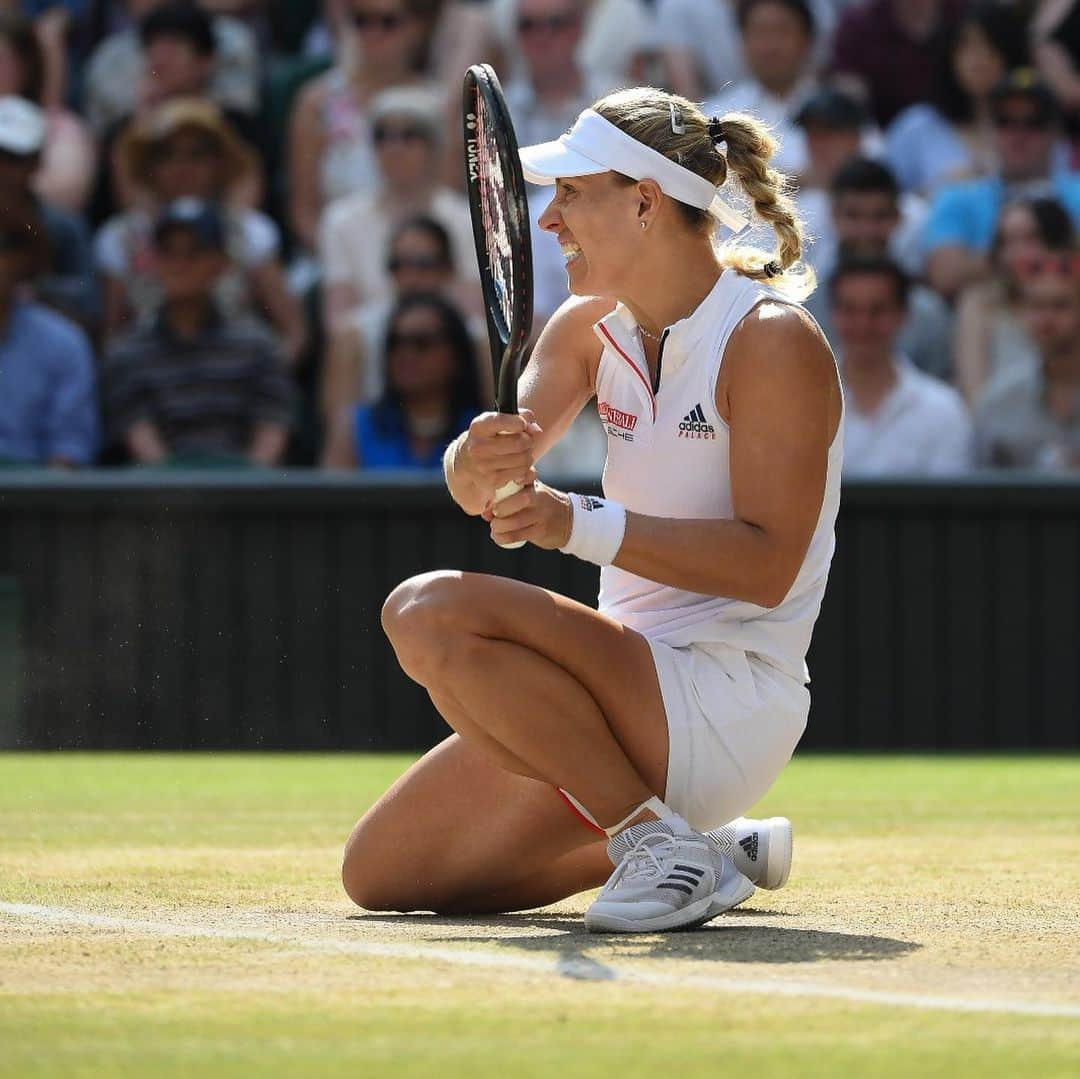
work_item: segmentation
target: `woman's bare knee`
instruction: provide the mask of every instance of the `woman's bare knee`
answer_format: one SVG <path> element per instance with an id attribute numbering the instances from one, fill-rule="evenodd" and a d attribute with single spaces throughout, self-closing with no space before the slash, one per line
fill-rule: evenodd
<path id="1" fill-rule="evenodd" d="M 395 863 L 392 852 L 376 841 L 370 841 L 361 822 L 349 838 L 343 855 L 341 875 L 345 892 L 354 903 L 368 911 L 407 911 L 419 909 L 415 895 L 408 894 L 406 869 Z"/>
<path id="2" fill-rule="evenodd" d="M 382 624 L 403 669 L 414 680 L 429 686 L 438 680 L 439 673 L 452 665 L 459 667 L 462 658 L 459 654 L 468 634 L 466 623 L 470 616 L 471 594 L 476 591 L 459 573 L 437 571 L 412 577 L 396 587 L 387 598 L 382 609 Z"/>

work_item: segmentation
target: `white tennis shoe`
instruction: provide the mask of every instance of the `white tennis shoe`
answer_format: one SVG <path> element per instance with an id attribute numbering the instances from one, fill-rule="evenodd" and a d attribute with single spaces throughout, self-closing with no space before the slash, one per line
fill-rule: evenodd
<path id="1" fill-rule="evenodd" d="M 584 916 L 586 928 L 592 932 L 653 932 L 687 929 L 699 926 L 747 899 L 756 888 L 718 847 L 679 818 L 647 821 L 624 830 L 609 841 L 608 854 L 616 869 Z"/>
<path id="2" fill-rule="evenodd" d="M 793 841 L 791 821 L 783 817 L 775 817 L 762 820 L 739 818 L 722 827 L 704 833 L 734 862 L 737 869 L 759 887 L 770 890 L 780 889 L 787 881 L 791 871 Z"/>

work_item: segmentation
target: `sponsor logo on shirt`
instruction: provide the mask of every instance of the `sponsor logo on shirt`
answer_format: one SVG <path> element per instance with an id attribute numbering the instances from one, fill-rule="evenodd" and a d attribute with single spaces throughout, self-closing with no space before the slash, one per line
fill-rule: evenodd
<path id="1" fill-rule="evenodd" d="M 716 440 L 715 428 L 707 422 L 701 404 L 699 403 L 679 422 L 679 438 L 690 439 L 703 439 Z"/>
<path id="2" fill-rule="evenodd" d="M 622 439 L 629 442 L 633 441 L 633 431 L 638 421 L 638 416 L 619 409 L 604 401 L 600 401 L 597 406 L 599 415 L 608 434 Z"/>

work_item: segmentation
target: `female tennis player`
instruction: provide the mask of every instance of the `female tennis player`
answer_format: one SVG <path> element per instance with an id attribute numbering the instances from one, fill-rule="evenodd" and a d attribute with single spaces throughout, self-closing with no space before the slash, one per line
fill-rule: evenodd
<path id="1" fill-rule="evenodd" d="M 554 197 L 539 222 L 562 246 L 572 295 L 545 327 L 520 383 L 520 415 L 480 414 L 447 451 L 445 469 L 449 492 L 466 513 L 484 517 L 496 542 L 526 541 L 601 565 L 599 611 L 519 581 L 451 571 L 427 573 L 399 585 L 384 604 L 383 623 L 405 672 L 424 687 L 455 733 L 420 760 L 359 820 L 346 847 L 342 877 L 348 894 L 363 908 L 483 914 L 538 907 L 607 882 L 584 918 L 590 931 L 660 931 L 699 925 L 742 901 L 769 877 L 732 838 L 739 825 L 704 834 L 745 811 L 771 787 L 803 733 L 809 705 L 805 656 L 826 583 L 839 498 L 843 405 L 835 363 L 822 333 L 798 304 L 814 284 L 799 262 L 802 236 L 782 179 L 768 164 L 776 146 L 762 125 L 743 114 L 708 119 L 688 100 L 654 89 L 632 89 L 602 98 L 559 140 L 520 151 L 527 180 L 554 185 Z M 559 491 L 537 480 L 533 466 L 593 396 L 609 436 L 603 499 Z M 717 222 L 740 223 L 719 190 L 730 177 L 776 234 L 775 252 L 713 242 Z M 493 493 L 512 479 L 523 489 L 496 505 Z"/>

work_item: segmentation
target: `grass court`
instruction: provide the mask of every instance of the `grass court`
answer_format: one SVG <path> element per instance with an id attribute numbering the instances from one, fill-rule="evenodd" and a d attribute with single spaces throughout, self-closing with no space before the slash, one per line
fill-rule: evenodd
<path id="1" fill-rule="evenodd" d="M 796 826 L 795 862 L 790 883 L 693 933 L 594 938 L 579 919 L 588 895 L 543 911 L 483 919 L 365 914 L 350 905 L 337 882 L 340 848 L 356 817 L 409 762 L 398 756 L 67 754 L 0 754 L 0 1077 L 437 1076 L 796 1076 L 1076 1076 L 1080 1070 L 1080 764 L 1076 757 L 798 757 L 759 808 L 759 815 L 787 814 Z"/>

